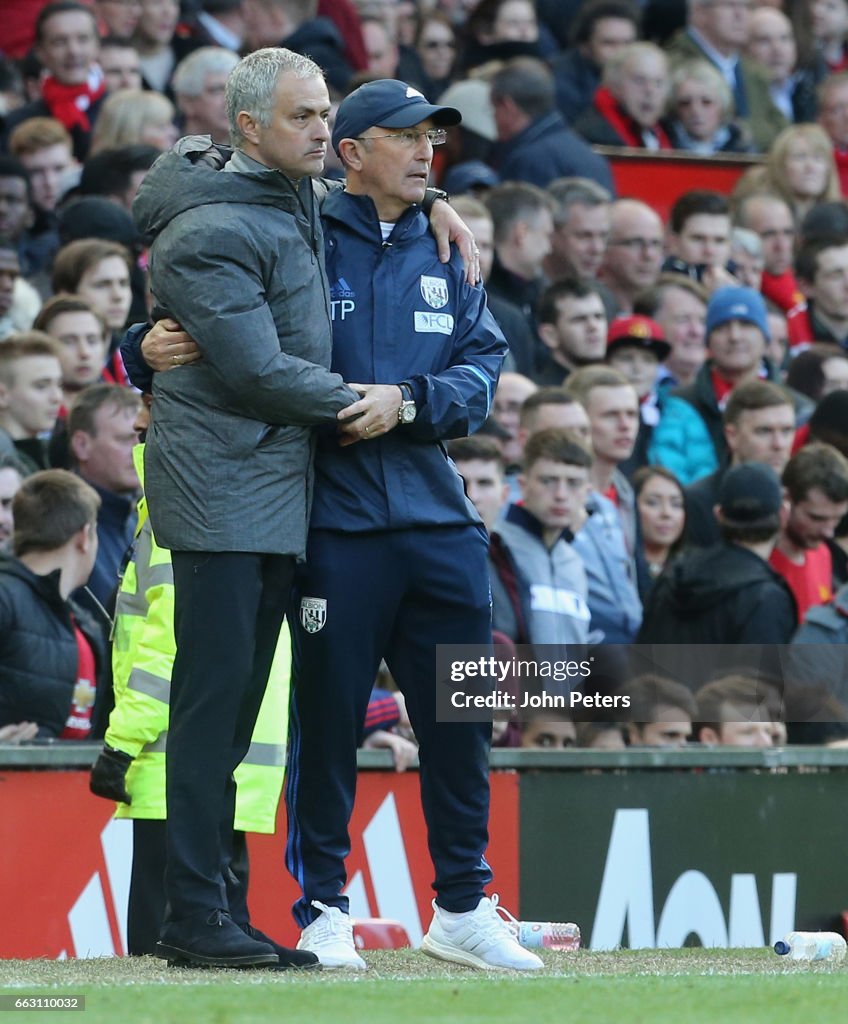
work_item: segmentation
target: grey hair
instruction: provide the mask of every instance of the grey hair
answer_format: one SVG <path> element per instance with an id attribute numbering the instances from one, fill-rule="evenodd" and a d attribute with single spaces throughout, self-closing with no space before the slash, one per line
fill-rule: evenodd
<path id="1" fill-rule="evenodd" d="M 322 69 L 310 58 L 281 47 L 267 47 L 255 51 L 240 60 L 230 75 L 226 87 L 225 100 L 232 145 L 240 150 L 247 141 L 238 126 L 237 119 L 239 112 L 246 111 L 260 124 L 267 127 L 270 122 L 278 79 L 282 73 L 289 72 L 299 79 L 324 78 Z"/>
<path id="2" fill-rule="evenodd" d="M 741 227 L 736 227 L 732 230 L 731 237 L 731 252 L 740 250 L 755 259 L 763 259 L 763 248 L 760 236 L 753 231 L 749 229 Z"/>
<path id="3" fill-rule="evenodd" d="M 178 64 L 172 79 L 172 87 L 175 94 L 196 97 L 203 93 L 205 86 L 205 79 L 208 74 L 230 74 L 239 63 L 239 57 L 231 51 L 219 46 L 206 46 L 193 51 Z"/>
<path id="4" fill-rule="evenodd" d="M 591 179 L 576 177 L 565 177 L 554 180 L 546 186 L 546 190 L 556 204 L 556 211 L 554 217 L 556 225 L 563 225 L 568 223 L 571 207 L 575 205 L 581 205 L 589 207 L 595 207 L 608 204 L 612 201 L 612 196 L 608 190 Z"/>
<path id="5" fill-rule="evenodd" d="M 669 66 L 668 56 L 664 51 L 654 44 L 646 41 L 637 41 L 624 46 L 605 63 L 603 71 L 603 84 L 612 87 L 620 85 L 625 68 L 634 60 L 648 56 L 660 58 L 667 73 Z"/>
<path id="6" fill-rule="evenodd" d="M 709 89 L 718 98 L 722 108 L 722 118 L 726 119 L 733 116 L 734 110 L 734 102 L 733 95 L 725 78 L 715 65 L 704 59 L 698 58 L 694 58 L 681 62 L 674 67 L 671 74 L 671 93 L 669 101 L 669 110 L 672 114 L 676 108 L 677 92 L 685 82 L 693 81 Z"/>

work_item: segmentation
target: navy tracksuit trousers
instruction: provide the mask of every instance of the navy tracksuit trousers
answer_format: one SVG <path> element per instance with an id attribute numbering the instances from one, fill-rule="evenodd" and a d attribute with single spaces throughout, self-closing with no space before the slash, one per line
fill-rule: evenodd
<path id="1" fill-rule="evenodd" d="M 492 876 L 484 857 L 488 840 L 490 723 L 436 721 L 436 644 L 491 644 L 491 631 L 486 537 L 481 527 L 466 525 L 407 529 L 372 533 L 345 533 L 317 529 L 310 532 L 306 564 L 298 569 L 292 606 L 293 667 L 286 784 L 288 819 L 287 865 L 304 892 L 293 911 L 302 928 L 318 915 L 310 905 L 313 899 L 347 910 L 345 860 L 350 850 L 348 826 L 354 802 L 357 775 L 356 752 L 361 741 L 367 704 L 381 659 L 385 660 L 405 700 L 419 747 L 421 797 L 435 873 L 434 887 L 440 907 L 457 913 L 474 909 Z M 326 619 L 318 630 L 309 633 L 300 618 L 301 601 L 310 598 L 326 601 Z"/>

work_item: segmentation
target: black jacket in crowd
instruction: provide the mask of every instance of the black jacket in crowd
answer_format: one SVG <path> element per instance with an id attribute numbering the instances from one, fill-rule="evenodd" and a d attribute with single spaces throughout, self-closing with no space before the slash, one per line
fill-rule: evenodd
<path id="1" fill-rule="evenodd" d="M 786 583 L 765 560 L 742 546 L 722 541 L 713 547 L 683 552 L 657 579 L 646 607 L 638 642 L 650 644 L 785 644 L 789 642 L 797 624 L 795 601 Z"/>
<path id="2" fill-rule="evenodd" d="M 102 735 L 97 704 L 101 702 L 104 685 L 105 655 L 101 633 L 85 613 L 62 598 L 59 589 L 59 570 L 43 577 L 34 573 L 20 561 L 9 556 L 0 556 L 0 726 L 28 721 L 38 723 L 38 738 L 56 738 L 61 734 L 69 716 L 74 692 L 78 678 L 78 649 L 71 615 L 92 646 L 96 666 L 97 698 L 92 720 L 92 736 Z"/>

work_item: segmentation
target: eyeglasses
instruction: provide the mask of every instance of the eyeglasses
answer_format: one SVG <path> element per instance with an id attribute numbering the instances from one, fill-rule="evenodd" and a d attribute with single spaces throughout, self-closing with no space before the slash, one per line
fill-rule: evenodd
<path id="1" fill-rule="evenodd" d="M 663 247 L 663 241 L 660 239 L 649 239 L 638 237 L 631 237 L 622 239 L 610 240 L 608 244 L 610 246 L 624 247 L 630 249 L 637 249 L 651 251 L 660 251 Z"/>
<path id="2" fill-rule="evenodd" d="M 710 0 L 705 6 L 720 7 L 725 7 L 737 10 L 751 10 L 753 6 L 753 0 Z"/>
<path id="3" fill-rule="evenodd" d="M 423 49 L 431 50 L 443 48 L 452 49 L 456 49 L 456 43 L 452 40 L 427 40 L 422 43 Z"/>
<path id="4" fill-rule="evenodd" d="M 443 145 L 447 140 L 447 131 L 443 129 L 432 129 L 425 131 L 417 131 L 409 130 L 377 136 L 356 137 L 363 142 L 377 139 L 398 139 L 405 148 L 414 148 L 422 137 L 426 137 L 433 147 Z"/>

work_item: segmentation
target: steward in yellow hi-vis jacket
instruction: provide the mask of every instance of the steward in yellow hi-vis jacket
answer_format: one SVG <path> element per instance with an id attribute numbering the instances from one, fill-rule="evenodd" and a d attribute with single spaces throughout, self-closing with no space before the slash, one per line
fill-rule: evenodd
<path id="1" fill-rule="evenodd" d="M 105 737 L 105 747 L 92 771 L 91 788 L 95 794 L 118 801 L 117 818 L 133 818 L 133 860 L 127 920 L 128 952 L 133 955 L 153 954 L 164 914 L 165 820 L 165 747 L 168 731 L 170 676 L 175 653 L 174 627 L 174 592 L 170 553 L 156 544 L 143 498 L 138 509 L 138 525 L 132 560 L 127 565 L 117 597 L 112 658 L 115 702 Z M 268 684 L 247 756 L 234 773 L 237 786 L 235 828 L 227 891 L 231 914 L 242 927 L 249 928 L 246 899 L 247 857 L 244 832 L 273 833 L 283 780 L 290 666 L 289 628 L 284 624 Z M 133 451 L 139 478 L 143 479 L 143 444 Z"/>

